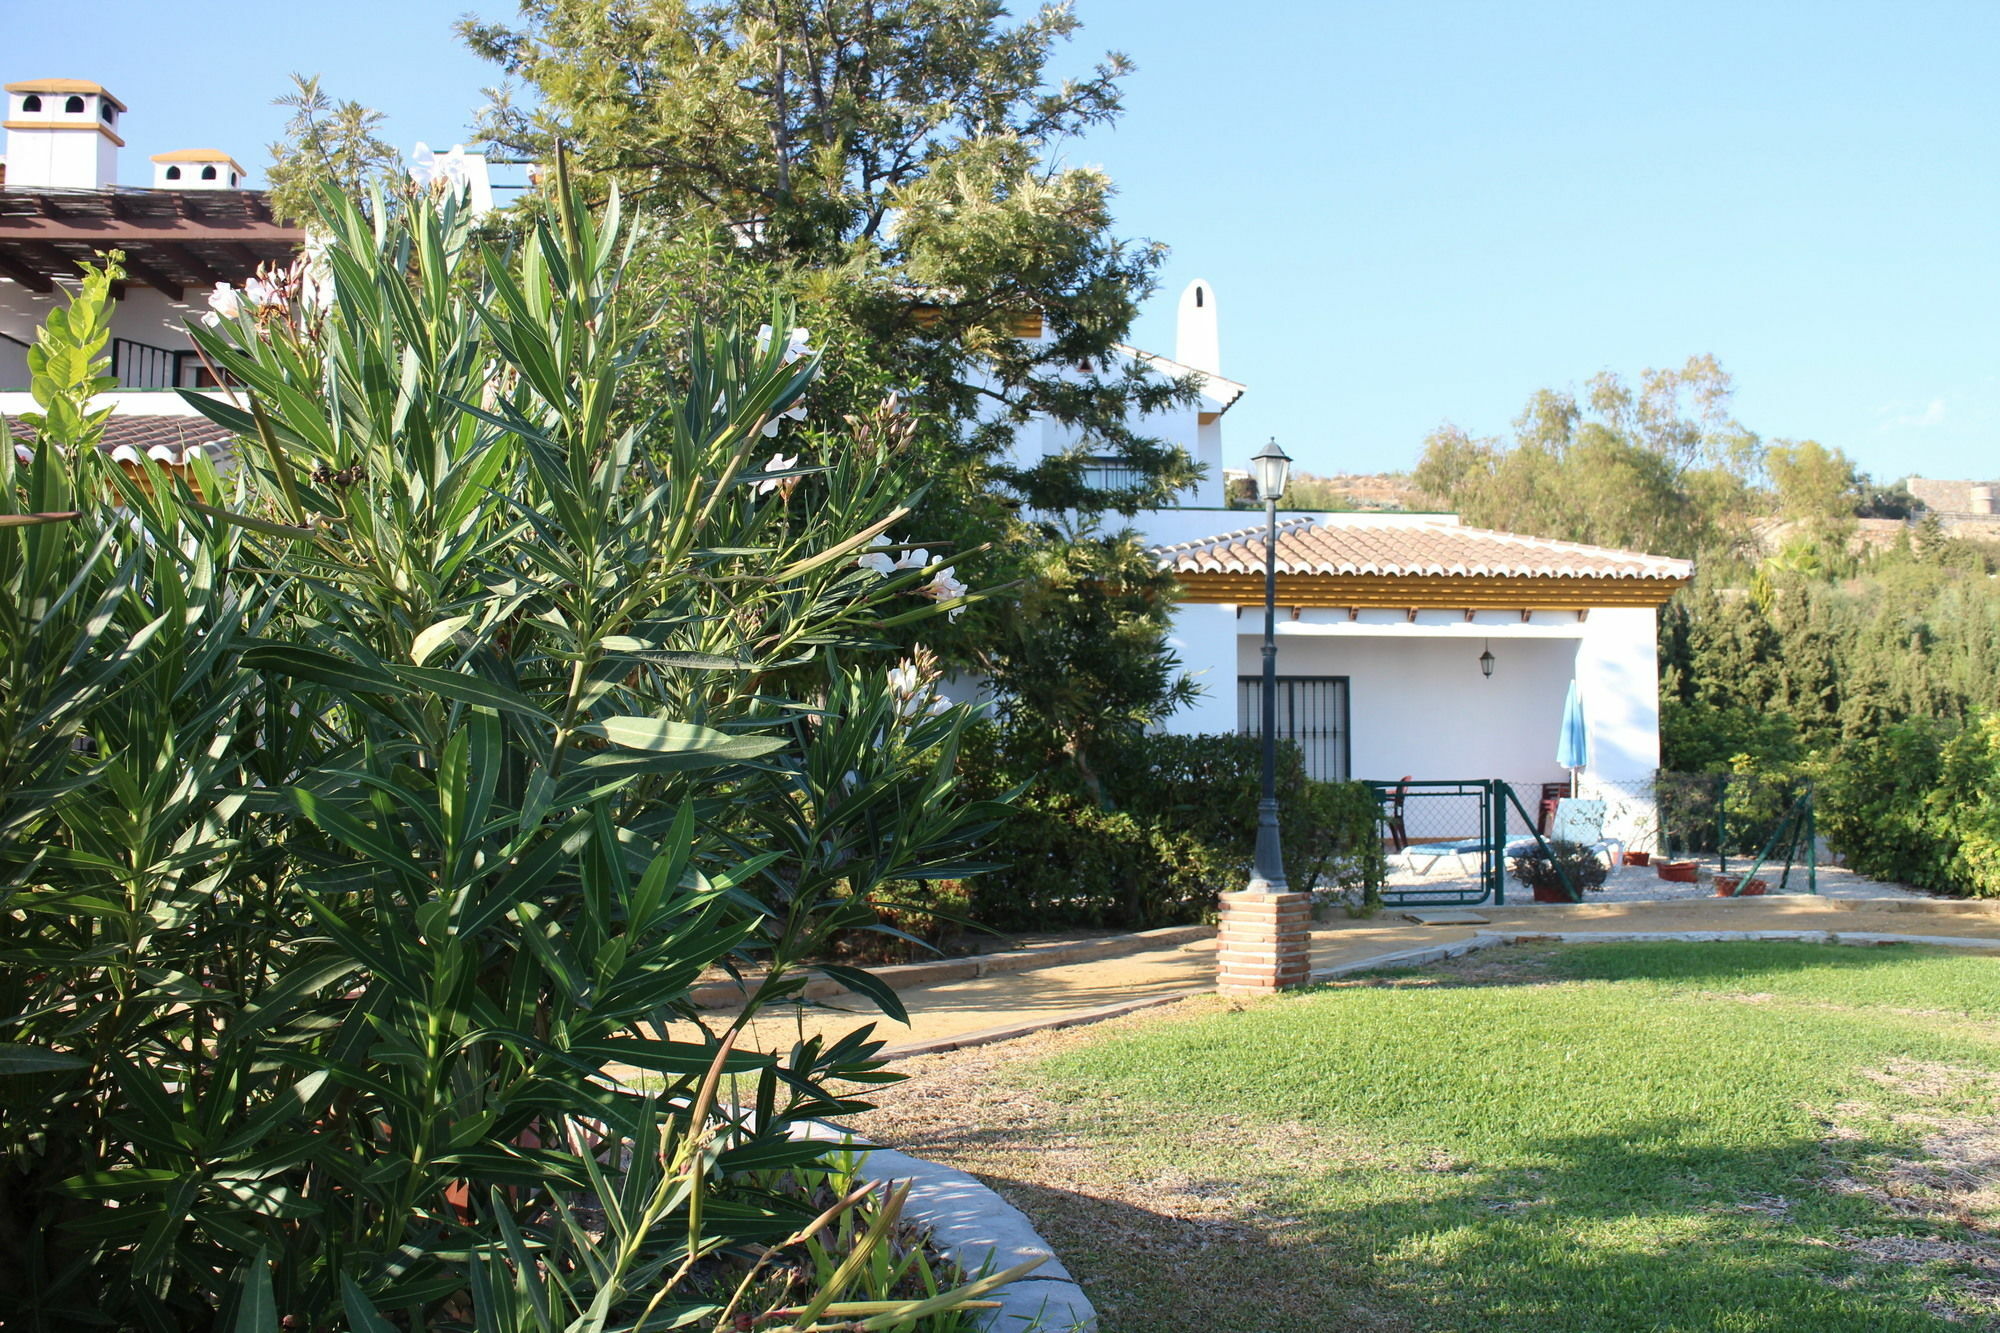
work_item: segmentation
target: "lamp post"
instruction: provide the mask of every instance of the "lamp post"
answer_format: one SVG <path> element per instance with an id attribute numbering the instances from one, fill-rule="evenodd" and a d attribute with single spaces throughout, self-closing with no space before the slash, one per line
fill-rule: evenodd
<path id="1" fill-rule="evenodd" d="M 1276 507 L 1286 488 L 1290 459 L 1272 438 L 1251 460 L 1259 498 L 1265 502 L 1267 521 L 1264 637 L 1262 648 L 1262 782 L 1253 876 L 1250 888 L 1253 892 L 1286 893 L 1288 889 L 1282 863 L 1275 781 L 1276 759 L 1276 647 L 1275 643 L 1276 543 Z"/>

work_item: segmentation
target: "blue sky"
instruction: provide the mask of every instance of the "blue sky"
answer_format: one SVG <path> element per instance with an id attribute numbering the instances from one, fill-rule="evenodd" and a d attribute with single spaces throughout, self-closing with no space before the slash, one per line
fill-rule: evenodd
<path id="1" fill-rule="evenodd" d="M 1403 469 L 1440 422 L 1501 434 L 1532 390 L 1715 354 L 1738 381 L 1737 415 L 1768 438 L 1813 438 L 1844 449 L 1877 477 L 2000 475 L 2000 250 L 2000 81 L 1992 78 L 2000 4 L 1742 0 L 1731 3 L 1312 3 L 1077 0 L 1085 29 L 1064 60 L 1077 68 L 1108 47 L 1137 61 L 1122 125 L 1067 148 L 1068 161 L 1105 166 L 1119 185 L 1120 229 L 1174 248 L 1136 340 L 1171 353 L 1174 296 L 1197 275 L 1218 289 L 1225 372 L 1251 386 L 1228 420 L 1232 463 L 1273 434 L 1311 471 Z M 461 52 L 449 29 L 457 13 L 509 14 L 505 0 L 361 0 L 282 7 L 260 0 L 192 0 L 165 26 L 152 0 L 98 0 L 80 33 L 71 8 L 3 0 L 5 79 L 52 75 L 98 78 L 129 104 L 126 181 L 149 183 L 148 153 L 187 146 L 227 148 L 257 174 L 283 117 L 271 104 L 291 71 L 320 72 L 329 91 L 383 109 L 398 144 L 458 139 L 495 72 Z M 90 34 L 146 33 L 143 43 Z"/>

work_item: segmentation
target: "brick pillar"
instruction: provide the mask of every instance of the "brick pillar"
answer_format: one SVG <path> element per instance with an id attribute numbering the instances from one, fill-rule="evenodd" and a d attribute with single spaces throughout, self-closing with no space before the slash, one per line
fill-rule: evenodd
<path id="1" fill-rule="evenodd" d="M 1311 894 L 1304 892 L 1273 893 L 1247 890 L 1220 894 L 1221 913 L 1218 940 L 1218 994 L 1239 996 L 1265 994 L 1306 984 L 1310 969 Z"/>

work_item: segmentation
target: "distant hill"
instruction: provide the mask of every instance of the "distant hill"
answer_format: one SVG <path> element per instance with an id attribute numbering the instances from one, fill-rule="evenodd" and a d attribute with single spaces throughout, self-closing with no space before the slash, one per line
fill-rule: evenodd
<path id="1" fill-rule="evenodd" d="M 1319 475 L 1301 472 L 1293 474 L 1280 507 L 1287 510 L 1358 511 L 1392 512 L 1399 511 L 1428 512 L 1444 507 L 1414 486 L 1407 473 Z M 1231 507 L 1255 507 L 1252 484 L 1247 474 L 1232 472 L 1226 476 Z"/>

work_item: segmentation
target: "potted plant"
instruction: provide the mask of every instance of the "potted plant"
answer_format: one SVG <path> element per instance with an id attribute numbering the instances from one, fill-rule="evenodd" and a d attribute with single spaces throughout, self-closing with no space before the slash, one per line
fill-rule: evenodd
<path id="1" fill-rule="evenodd" d="M 1568 885 L 1580 892 L 1603 887 L 1608 871 L 1592 847 L 1571 841 L 1555 840 L 1548 843 L 1546 850 L 1538 844 L 1510 860 L 1513 878 L 1532 889 L 1534 902 L 1570 902 Z"/>
<path id="2" fill-rule="evenodd" d="M 1650 852 L 1643 850 L 1629 849 L 1622 852 L 1622 864 L 1629 867 L 1644 867 L 1650 863 Z"/>

